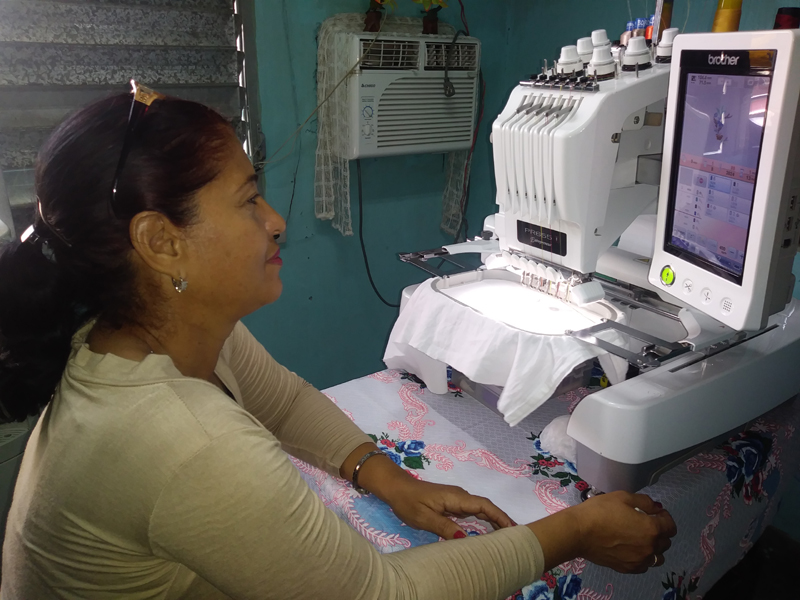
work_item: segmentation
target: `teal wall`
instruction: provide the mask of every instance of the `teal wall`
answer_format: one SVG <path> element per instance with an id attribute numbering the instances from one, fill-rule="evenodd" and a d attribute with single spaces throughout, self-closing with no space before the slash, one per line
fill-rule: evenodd
<path id="1" fill-rule="evenodd" d="M 282 161 L 268 165 L 265 171 L 266 198 L 283 216 L 287 215 L 297 167 L 293 206 L 282 252 L 284 291 L 280 300 L 245 319 L 248 326 L 277 359 L 319 387 L 326 387 L 381 369 L 383 349 L 397 311 L 383 305 L 373 294 L 366 276 L 357 236 L 347 238 L 314 216 L 313 204 L 316 122 L 313 118 L 299 136 L 295 149 Z M 464 0 L 471 34 L 482 41 L 482 67 L 487 86 L 485 115 L 473 161 L 471 197 L 467 215 L 471 234 L 479 233 L 484 216 L 496 211 L 488 129 L 518 80 L 539 68 L 541 56 L 554 57 L 560 47 L 600 26 L 613 31 L 623 27 L 628 15 L 626 0 L 591 2 L 584 0 L 535 1 L 531 0 Z M 398 303 L 402 287 L 424 280 L 424 273 L 397 261 L 397 252 L 433 248 L 450 241 L 439 229 L 444 176 L 442 155 L 413 156 L 363 160 L 365 240 L 376 284 L 388 301 Z M 367 5 L 367 0 L 256 0 L 256 40 L 263 127 L 267 141 L 267 156 L 271 155 L 316 107 L 316 33 L 326 17 L 343 12 L 362 12 Z M 398 0 L 398 15 L 418 16 L 420 7 L 409 0 Z M 455 0 L 441 18 L 460 28 Z M 351 197 L 355 228 L 357 224 L 357 198 L 353 165 Z"/>
<path id="2" fill-rule="evenodd" d="M 295 197 L 282 254 L 284 293 L 276 303 L 248 317 L 247 324 L 279 361 L 296 371 L 318 386 L 325 387 L 381 369 L 383 348 L 398 310 L 384 306 L 372 292 L 367 278 L 357 236 L 344 237 L 329 224 L 314 217 L 313 194 L 317 120 L 313 120 L 302 130 L 296 150 L 284 161 L 268 165 L 265 172 L 266 198 L 284 217 L 288 212 L 296 166 L 297 170 Z M 401 288 L 424 279 L 425 273 L 397 261 L 397 252 L 437 247 L 451 240 L 439 230 L 444 174 L 442 154 L 362 160 L 365 240 L 376 285 L 390 302 L 399 303 Z M 322 20 L 341 12 L 362 12 L 369 3 L 359 0 L 296 1 L 257 1 L 257 45 L 263 126 L 267 141 L 267 156 L 271 155 L 316 106 L 316 35 Z M 487 79 L 486 115 L 482 137 L 475 154 L 476 197 L 486 195 L 483 208 L 470 211 L 473 232 L 491 208 L 486 126 L 498 111 L 509 86 L 501 87 L 510 2 L 466 0 L 472 34 L 484 41 L 483 66 Z M 351 199 L 355 229 L 358 223 L 355 166 L 351 165 Z M 397 15 L 419 15 L 419 7 L 408 0 L 401 0 Z M 445 20 L 455 24 L 456 13 L 450 9 Z"/>
<path id="3" fill-rule="evenodd" d="M 316 122 L 313 118 L 301 132 L 294 147 L 287 145 L 279 155 L 288 157 L 265 168 L 266 199 L 286 217 L 294 186 L 294 200 L 284 247 L 283 296 L 275 303 L 246 318 L 246 323 L 277 359 L 322 388 L 383 368 L 380 358 L 397 310 L 385 306 L 374 296 L 366 276 L 357 236 L 345 238 L 328 223 L 314 219 L 313 203 Z M 464 0 L 472 34 L 482 41 L 482 67 L 487 86 L 485 114 L 473 162 L 471 199 L 467 214 L 470 234 L 479 232 L 483 218 L 494 211 L 494 181 L 487 130 L 516 82 L 540 68 L 542 58 L 555 59 L 561 47 L 601 26 L 616 38 L 629 18 L 649 14 L 656 1 L 626 0 Z M 388 300 L 397 303 L 402 288 L 425 278 L 423 273 L 396 260 L 397 252 L 433 248 L 450 240 L 439 230 L 444 173 L 441 154 L 363 160 L 365 239 L 376 284 Z M 269 157 L 316 107 L 316 35 L 322 21 L 335 13 L 363 11 L 368 0 L 256 0 L 257 55 L 263 124 Z M 676 0 L 673 24 L 689 31 L 709 30 L 717 0 Z M 745 0 L 741 28 L 771 28 L 778 6 L 800 5 L 800 0 Z M 398 15 L 419 15 L 420 7 L 409 0 L 398 0 Z M 453 0 L 441 18 L 459 28 L 457 1 Z M 351 198 L 355 223 L 357 227 L 357 198 L 353 166 Z"/>
<path id="4" fill-rule="evenodd" d="M 282 254 L 284 291 L 280 300 L 245 319 L 249 327 L 279 361 L 322 389 L 383 368 L 381 355 L 397 311 L 381 304 L 369 287 L 357 237 L 344 237 L 327 223 L 314 218 L 313 199 L 316 123 L 314 119 L 304 128 L 288 157 L 265 168 L 266 199 L 286 217 L 294 185 L 294 201 Z M 482 67 L 487 86 L 485 115 L 473 162 L 472 193 L 468 213 L 471 235 L 478 233 L 484 216 L 494 212 L 494 180 L 487 130 L 517 81 L 540 68 L 542 58 L 555 59 L 560 47 L 602 26 L 614 40 L 629 19 L 628 0 L 464 0 L 472 34 L 482 41 Z M 397 261 L 396 252 L 432 248 L 450 240 L 438 229 L 444 177 L 442 156 L 435 155 L 363 160 L 365 238 L 377 287 L 392 302 L 398 302 L 401 288 L 424 279 L 424 273 Z M 335 13 L 364 11 L 367 0 L 256 0 L 258 65 L 263 127 L 267 142 L 267 156 L 271 155 L 316 107 L 316 35 L 322 21 Z M 672 25 L 691 31 L 709 31 L 717 0 L 676 1 Z M 800 5 L 800 0 L 745 0 L 741 29 L 771 28 L 778 6 Z M 800 541 L 800 483 L 795 479 L 775 522 Z M 631 0 L 632 17 L 648 15 L 656 3 Z M 398 15 L 413 16 L 420 10 L 408 0 L 399 0 Z M 454 1 L 443 14 L 442 19 L 460 28 Z M 353 167 L 351 194 L 355 228 L 357 224 L 357 199 Z M 795 261 L 795 273 L 800 281 L 800 261 Z M 794 293 L 800 298 L 800 282 Z"/>

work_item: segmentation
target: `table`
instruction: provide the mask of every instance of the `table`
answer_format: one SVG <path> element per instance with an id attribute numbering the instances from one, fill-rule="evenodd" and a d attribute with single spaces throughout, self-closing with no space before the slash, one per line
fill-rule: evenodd
<path id="1" fill-rule="evenodd" d="M 694 600 L 706 593 L 721 576 L 742 558 L 775 515 L 782 493 L 800 459 L 800 435 L 794 435 L 800 419 L 800 402 L 787 403 L 764 415 L 753 426 L 709 452 L 700 453 L 664 474 L 657 483 L 642 490 L 670 510 L 680 530 L 666 556 L 665 564 L 642 575 L 623 575 L 580 559 L 560 565 L 514 595 L 512 600 L 647 600 Z M 548 401 L 513 429 L 501 417 L 454 386 L 444 395 L 432 394 L 416 376 L 399 370 L 386 370 L 327 389 L 324 393 L 367 433 L 394 461 L 418 479 L 461 486 L 472 493 L 488 497 L 519 523 L 529 522 L 580 502 L 580 492 L 588 486 L 577 474 L 574 465 L 543 450 L 537 436 L 553 418 L 570 413 L 581 399 L 594 390 L 583 388 Z M 436 535 L 415 530 L 401 523 L 384 503 L 370 495 L 360 495 L 347 483 L 296 459 L 292 461 L 324 503 L 383 553 L 439 541 Z M 489 525 L 473 518 L 458 522 L 471 536 L 490 532 Z"/>

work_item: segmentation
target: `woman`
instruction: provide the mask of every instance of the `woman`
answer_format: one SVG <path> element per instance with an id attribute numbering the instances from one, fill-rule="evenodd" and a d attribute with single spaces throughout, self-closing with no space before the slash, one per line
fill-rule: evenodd
<path id="1" fill-rule="evenodd" d="M 0 257 L 0 396 L 7 414 L 18 419 L 46 407 L 28 443 L 16 487 L 3 550 L 2 598 L 480 598 L 503 598 L 561 562 L 579 556 L 627 572 L 641 572 L 661 562 L 676 528 L 669 514 L 643 495 L 608 494 L 526 526 L 516 526 L 500 508 L 461 489 L 416 481 L 393 463 L 321 393 L 274 361 L 239 321 L 242 317 L 275 300 L 281 291 L 277 238 L 286 224 L 258 194 L 254 171 L 227 122 L 207 107 L 142 91 L 135 96 L 112 96 L 72 115 L 55 132 L 40 153 L 35 174 L 39 208 L 32 235 L 7 247 Z M 404 522 L 450 539 L 466 537 L 448 515 L 475 515 L 496 525 L 496 533 L 382 555 L 328 510 L 304 483 L 284 451 L 358 484 L 388 503 Z"/>

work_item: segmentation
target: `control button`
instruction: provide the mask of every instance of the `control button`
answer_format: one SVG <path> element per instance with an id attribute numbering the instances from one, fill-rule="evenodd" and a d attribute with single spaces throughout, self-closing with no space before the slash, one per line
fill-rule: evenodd
<path id="1" fill-rule="evenodd" d="M 362 135 L 367 136 L 371 135 L 372 131 L 372 126 L 368 124 L 366 124 L 362 126 Z"/>
<path id="2" fill-rule="evenodd" d="M 683 282 L 683 292 L 688 295 L 692 293 L 693 289 L 693 282 L 689 279 L 685 279 Z"/>
<path id="3" fill-rule="evenodd" d="M 673 285 L 675 278 L 675 274 L 670 266 L 666 266 L 662 268 L 660 275 L 661 282 L 666 286 L 670 286 Z"/>
<path id="4" fill-rule="evenodd" d="M 733 301 L 729 298 L 723 298 L 720 304 L 721 312 L 725 315 L 730 315 L 733 311 Z"/>
<path id="5" fill-rule="evenodd" d="M 362 113 L 365 118 L 371 118 L 373 115 L 373 108 L 370 106 L 365 106 L 363 109 Z"/>
<path id="6" fill-rule="evenodd" d="M 713 297 L 713 294 L 710 288 L 705 288 L 700 291 L 702 292 L 701 293 L 702 303 L 707 305 L 708 304 L 712 301 Z"/>

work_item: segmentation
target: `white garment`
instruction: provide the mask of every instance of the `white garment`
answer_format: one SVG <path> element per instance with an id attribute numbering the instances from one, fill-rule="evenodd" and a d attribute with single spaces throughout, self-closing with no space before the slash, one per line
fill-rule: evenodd
<path id="1" fill-rule="evenodd" d="M 575 324 L 569 329 L 577 330 L 598 323 L 601 317 L 593 318 L 591 313 L 570 306 L 508 281 L 481 281 L 481 297 L 473 298 L 468 307 L 466 293 L 458 301 L 435 287 L 437 279 L 432 279 L 419 286 L 398 318 L 391 333 L 383 360 L 389 368 L 406 369 L 419 375 L 420 353 L 458 370 L 475 382 L 504 387 L 497 406 L 512 427 L 550 398 L 559 384 L 577 365 L 602 353 L 600 349 L 565 335 L 552 324 L 555 318 Z M 505 311 L 509 315 L 514 310 L 526 329 L 499 321 L 497 316 Z M 533 332 L 531 314 L 553 315 L 554 319 L 543 318 L 540 329 L 549 333 Z M 529 292 L 530 311 L 519 315 L 520 296 Z M 493 307 L 494 312 L 491 317 L 484 313 L 488 307 Z M 553 313 L 543 312 L 553 308 Z"/>

